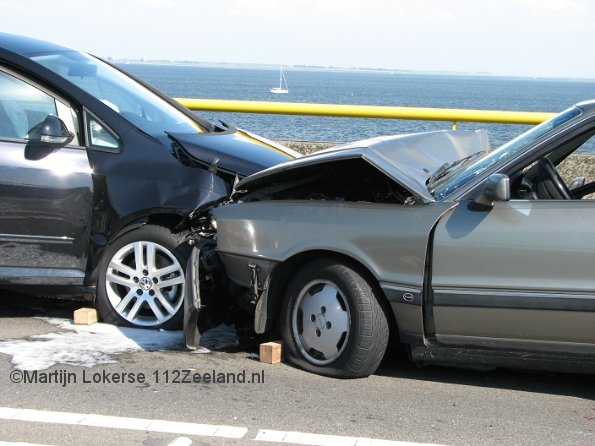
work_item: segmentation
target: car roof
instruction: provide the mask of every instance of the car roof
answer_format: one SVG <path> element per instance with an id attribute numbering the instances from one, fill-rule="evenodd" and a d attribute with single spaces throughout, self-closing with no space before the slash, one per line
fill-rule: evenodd
<path id="1" fill-rule="evenodd" d="M 75 51 L 71 49 L 49 42 L 29 37 L 5 33 L 0 33 L 0 47 L 11 52 L 22 55 L 28 55 L 38 53 L 64 51 Z"/>
<path id="2" fill-rule="evenodd" d="M 586 100 L 578 103 L 575 105 L 583 110 L 583 111 L 588 112 L 593 112 L 594 109 L 595 111 L 595 99 L 590 99 L 592 100 Z"/>

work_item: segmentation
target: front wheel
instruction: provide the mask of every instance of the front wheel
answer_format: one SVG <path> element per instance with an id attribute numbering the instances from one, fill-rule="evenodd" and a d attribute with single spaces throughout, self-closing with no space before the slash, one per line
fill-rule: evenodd
<path id="1" fill-rule="evenodd" d="M 97 306 L 102 319 L 106 322 L 140 328 L 154 328 L 175 329 L 180 327 L 182 321 L 185 281 L 185 269 L 189 250 L 187 246 L 181 245 L 178 238 L 168 228 L 151 225 L 145 225 L 124 235 L 116 240 L 106 248 L 99 266 L 97 293 Z"/>
<path id="2" fill-rule="evenodd" d="M 323 375 L 344 378 L 366 377 L 375 372 L 383 357 L 389 339 L 389 330 L 387 318 L 372 285 L 359 268 L 331 259 L 320 259 L 307 264 L 297 274 L 288 287 L 282 310 L 282 334 L 288 361 L 306 370 Z"/>

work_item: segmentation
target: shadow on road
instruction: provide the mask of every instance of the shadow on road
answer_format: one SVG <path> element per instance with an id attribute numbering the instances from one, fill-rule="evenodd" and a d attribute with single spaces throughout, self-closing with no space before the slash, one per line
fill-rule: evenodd
<path id="1" fill-rule="evenodd" d="M 375 374 L 389 377 L 410 379 L 460 385 L 477 386 L 499 389 L 505 389 L 547 394 L 563 395 L 595 400 L 595 376 L 583 374 L 559 373 L 525 370 L 515 370 L 499 368 L 491 371 L 486 371 L 434 365 L 419 366 L 406 360 L 400 355 L 391 354 L 385 359 Z"/>
<path id="2" fill-rule="evenodd" d="M 52 317 L 65 318 L 72 318 L 75 310 L 84 306 L 89 306 L 88 302 L 80 300 L 74 300 L 55 298 L 45 298 L 11 292 L 2 290 L 0 293 L 0 318 Z"/>

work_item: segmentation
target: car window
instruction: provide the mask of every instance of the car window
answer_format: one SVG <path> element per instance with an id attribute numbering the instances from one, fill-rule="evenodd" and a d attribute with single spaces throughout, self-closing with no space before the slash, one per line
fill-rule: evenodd
<path id="1" fill-rule="evenodd" d="M 487 170 L 498 164 L 503 162 L 521 152 L 532 143 L 567 122 L 581 114 L 581 110 L 575 107 L 572 107 L 544 122 L 534 127 L 505 144 L 477 159 L 472 163 L 468 165 L 464 164 L 459 168 L 442 177 L 433 183 L 428 185 L 430 191 L 438 201 L 443 199 L 468 183 Z"/>
<path id="2" fill-rule="evenodd" d="M 555 167 L 571 191 L 580 190 L 581 187 L 586 188 L 585 195 L 573 197 L 576 199 L 595 199 L 595 161 L 593 155 L 595 151 L 595 134 L 591 134 L 588 139 L 577 148 L 572 155 L 567 157 Z M 589 184 L 594 185 L 588 189 Z"/>
<path id="3" fill-rule="evenodd" d="M 558 200 L 562 199 L 583 200 L 595 198 L 595 165 L 592 154 L 595 150 L 595 129 L 582 127 L 582 132 L 573 135 L 569 138 L 562 139 L 552 146 L 546 154 L 539 154 L 539 158 L 532 157 L 527 159 L 528 164 L 524 166 L 518 166 L 519 170 L 508 175 L 511 181 L 511 198 L 515 200 Z"/>
<path id="4" fill-rule="evenodd" d="M 31 59 L 47 68 L 88 93 L 105 104 L 140 129 L 151 136 L 162 137 L 169 133 L 195 133 L 204 131 L 197 121 L 192 119 L 122 72 L 104 62 L 89 55 L 72 51 L 49 54 L 32 55 Z"/>
<path id="5" fill-rule="evenodd" d="M 49 114 L 58 115 L 57 105 L 54 98 L 37 88 L 7 73 L 0 71 L 0 138 L 5 139 L 12 139 L 27 140 L 29 131 L 43 122 L 43 121 Z"/>
<path id="6" fill-rule="evenodd" d="M 88 135 L 88 139 L 90 147 L 98 149 L 101 149 L 112 152 L 119 151 L 120 145 L 116 136 L 98 120 L 87 114 L 88 130 L 87 128 Z"/>

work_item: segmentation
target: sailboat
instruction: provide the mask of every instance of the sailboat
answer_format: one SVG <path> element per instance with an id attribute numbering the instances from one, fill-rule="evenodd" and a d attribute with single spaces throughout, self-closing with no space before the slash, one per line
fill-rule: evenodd
<path id="1" fill-rule="evenodd" d="M 284 94 L 289 93 L 288 87 L 286 79 L 284 75 L 282 66 L 280 66 L 280 76 L 279 87 L 274 87 L 270 89 L 271 94 L 272 93 L 279 94 Z"/>

